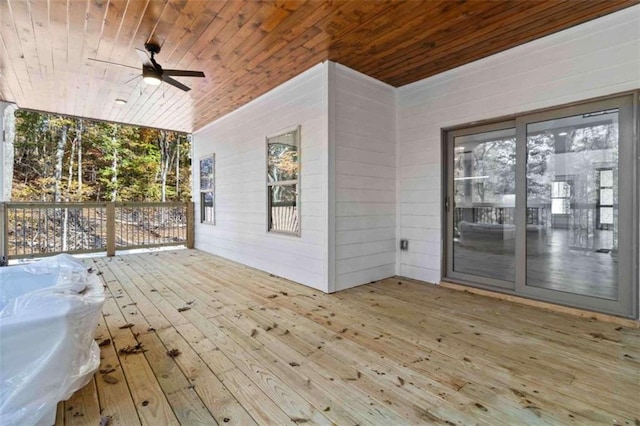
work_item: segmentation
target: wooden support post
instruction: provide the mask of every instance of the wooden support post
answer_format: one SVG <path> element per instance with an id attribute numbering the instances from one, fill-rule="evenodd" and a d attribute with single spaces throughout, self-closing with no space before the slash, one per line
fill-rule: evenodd
<path id="1" fill-rule="evenodd" d="M 195 208 L 193 202 L 187 202 L 187 240 L 186 245 L 188 249 L 193 249 L 195 242 Z"/>
<path id="2" fill-rule="evenodd" d="M 115 234 L 115 202 L 111 202 L 106 205 L 107 232 L 107 256 L 115 256 L 116 247 Z"/>

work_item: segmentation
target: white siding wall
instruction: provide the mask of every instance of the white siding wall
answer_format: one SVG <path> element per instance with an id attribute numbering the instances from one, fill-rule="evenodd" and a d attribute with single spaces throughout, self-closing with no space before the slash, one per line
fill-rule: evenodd
<path id="1" fill-rule="evenodd" d="M 327 173 L 328 168 L 327 149 L 327 62 L 318 65 L 230 114 L 214 122 L 193 135 L 193 168 L 194 200 L 196 204 L 196 248 L 272 273 L 327 292 Z M 301 238 L 267 233 L 266 176 L 266 136 L 292 127 L 301 124 Z M 198 161 L 200 157 L 210 153 L 216 154 L 215 186 L 216 194 L 216 225 L 200 224 Z"/>
<path id="2" fill-rule="evenodd" d="M 335 120 L 332 129 L 335 145 L 335 290 L 340 290 L 395 275 L 396 261 L 396 244 L 395 111 L 395 88 L 335 63 L 334 71 L 330 120 Z"/>
<path id="3" fill-rule="evenodd" d="M 409 238 L 409 252 L 400 252 L 398 274 L 430 282 L 439 282 L 441 273 L 441 128 L 554 106 L 640 88 L 640 6 L 635 6 L 624 10 L 427 79 L 399 88 L 397 94 L 397 138 L 399 201 L 399 238 Z"/>

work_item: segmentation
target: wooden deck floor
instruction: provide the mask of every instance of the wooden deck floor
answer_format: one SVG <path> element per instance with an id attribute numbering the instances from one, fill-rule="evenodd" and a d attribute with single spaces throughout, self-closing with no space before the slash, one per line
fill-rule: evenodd
<path id="1" fill-rule="evenodd" d="M 330 296 L 253 269 L 193 250 L 86 260 L 88 264 L 101 271 L 107 287 L 107 299 L 96 338 L 102 345 L 102 369 L 86 387 L 58 407 L 58 424 L 97 424 L 108 415 L 112 425 L 219 424 L 381 424 L 572 424 L 640 425 L 640 330 L 539 309 L 403 279 L 388 279 Z M 146 352 L 127 354 L 122 353 L 137 346 Z"/>

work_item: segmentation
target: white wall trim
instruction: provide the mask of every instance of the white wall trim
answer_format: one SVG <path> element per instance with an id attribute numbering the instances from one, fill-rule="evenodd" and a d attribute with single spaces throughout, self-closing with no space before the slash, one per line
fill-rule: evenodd
<path id="1" fill-rule="evenodd" d="M 327 284 L 328 292 L 332 293 L 336 291 L 336 251 L 335 247 L 336 235 L 336 216 L 335 192 L 336 186 L 335 178 L 336 148 L 336 134 L 335 129 L 336 121 L 335 98 L 335 75 L 336 63 L 327 60 L 326 82 L 327 86 L 326 94 L 327 96 L 327 158 L 328 177 L 327 188 L 328 211 L 327 224 Z"/>

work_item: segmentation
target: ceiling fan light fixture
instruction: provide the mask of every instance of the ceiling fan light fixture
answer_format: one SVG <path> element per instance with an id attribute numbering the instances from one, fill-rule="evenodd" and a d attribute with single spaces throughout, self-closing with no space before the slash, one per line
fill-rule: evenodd
<path id="1" fill-rule="evenodd" d="M 161 77 L 158 72 L 154 69 L 143 67 L 143 80 L 146 84 L 155 86 L 159 85 L 162 81 Z"/>
<path id="2" fill-rule="evenodd" d="M 146 84 L 156 86 L 161 84 L 161 80 L 158 76 L 154 76 L 150 75 L 151 76 L 145 76 L 144 75 L 143 80 Z"/>
<path id="3" fill-rule="evenodd" d="M 115 103 L 121 105 L 123 105 L 127 103 L 127 101 L 126 100 L 121 98 L 117 98 L 116 100 L 115 98 Z"/>

